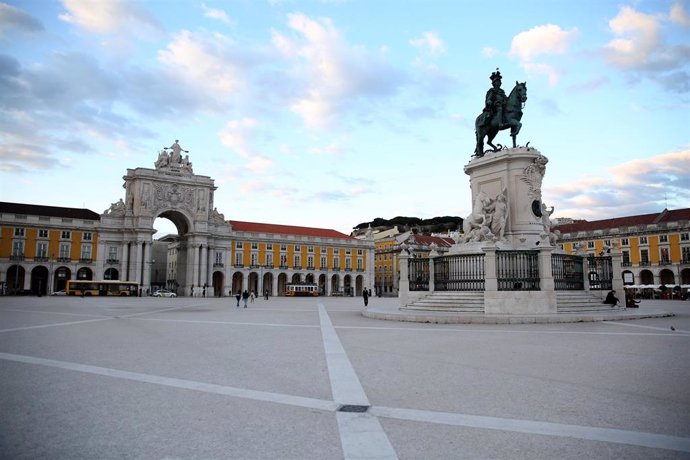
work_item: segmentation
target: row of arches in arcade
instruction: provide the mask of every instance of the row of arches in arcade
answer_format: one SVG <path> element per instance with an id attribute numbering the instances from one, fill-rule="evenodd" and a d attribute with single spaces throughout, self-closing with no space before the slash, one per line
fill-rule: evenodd
<path id="1" fill-rule="evenodd" d="M 316 284 L 321 295 L 361 295 L 364 288 L 364 279 L 363 275 L 352 276 L 348 274 L 342 277 L 333 274 L 329 277 L 325 274 L 320 274 L 317 278 L 312 272 L 305 275 L 297 273 L 290 276 L 286 273 L 279 273 L 276 278 L 273 273 L 263 273 L 262 277 L 258 272 L 251 272 L 245 277 L 245 273 L 239 271 L 232 274 L 231 292 L 236 293 L 245 289 L 260 295 L 267 291 L 270 296 L 280 296 L 284 295 L 288 284 L 297 284 L 301 283 Z"/>
<path id="2" fill-rule="evenodd" d="M 690 284 L 690 269 L 685 268 L 680 271 L 680 276 L 677 277 L 675 273 L 670 269 L 661 269 L 656 276 L 652 270 L 645 269 L 641 270 L 637 276 L 630 270 L 623 271 L 623 279 L 625 284 L 640 285 L 663 285 L 670 286 Z"/>
<path id="3" fill-rule="evenodd" d="M 90 280 L 94 279 L 94 275 L 93 270 L 87 267 L 80 268 L 75 272 L 67 266 L 60 266 L 55 269 L 51 280 L 51 274 L 49 268 L 43 265 L 39 265 L 34 267 L 29 271 L 21 265 L 13 265 L 8 268 L 5 283 L 7 294 L 14 294 L 27 293 L 25 289 L 27 277 L 29 277 L 29 294 L 36 295 L 46 295 L 66 289 L 67 281 L 72 279 L 85 280 Z M 114 268 L 107 268 L 104 273 L 103 279 L 108 280 L 115 280 L 119 279 L 119 271 Z"/>

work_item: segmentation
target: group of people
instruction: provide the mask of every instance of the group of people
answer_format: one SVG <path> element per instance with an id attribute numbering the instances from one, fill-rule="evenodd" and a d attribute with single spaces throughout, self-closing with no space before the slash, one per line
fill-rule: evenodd
<path id="1" fill-rule="evenodd" d="M 236 307 L 240 308 L 240 301 L 243 300 L 244 308 L 248 308 L 248 303 L 253 303 L 256 297 L 254 291 L 249 291 L 245 289 L 244 291 L 238 290 L 235 296 L 237 302 Z M 264 292 L 264 299 L 269 301 L 269 292 L 267 288 Z M 232 291 L 230 293 L 232 296 Z"/>
<path id="2" fill-rule="evenodd" d="M 611 290 L 607 295 L 603 303 L 611 305 L 612 308 L 618 305 L 620 301 L 616 295 L 616 290 Z M 626 295 L 626 308 L 638 308 L 640 303 L 639 301 L 636 301 L 632 295 Z"/>

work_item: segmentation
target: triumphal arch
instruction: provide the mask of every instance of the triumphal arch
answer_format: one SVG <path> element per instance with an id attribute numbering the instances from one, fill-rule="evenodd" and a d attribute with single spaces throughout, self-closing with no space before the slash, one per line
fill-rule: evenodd
<path id="1" fill-rule="evenodd" d="M 153 168 L 128 169 L 124 178 L 125 199 L 115 202 L 101 215 L 99 253 L 106 257 L 99 257 L 96 272 L 105 274 L 109 269 L 115 270 L 119 279 L 139 282 L 143 292 L 150 290 L 151 270 L 154 263 L 153 239 L 155 218 L 161 217 L 169 219 L 177 228 L 178 237 L 174 262 L 175 266 L 175 287 L 185 293 L 210 288 L 216 296 L 225 291 L 225 283 L 229 278 L 226 267 L 222 264 L 214 264 L 214 255 L 218 253 L 227 254 L 231 248 L 231 229 L 224 217 L 214 206 L 214 193 L 217 188 L 210 177 L 194 174 L 188 152 L 182 149 L 177 140 L 172 146 L 161 150 Z"/>

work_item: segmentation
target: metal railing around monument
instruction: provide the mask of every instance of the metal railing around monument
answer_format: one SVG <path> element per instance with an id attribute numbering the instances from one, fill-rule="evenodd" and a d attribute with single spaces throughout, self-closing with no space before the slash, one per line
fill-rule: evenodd
<path id="1" fill-rule="evenodd" d="M 552 254 L 551 259 L 555 290 L 584 290 L 584 282 L 583 257 L 578 255 L 558 254 Z"/>
<path id="2" fill-rule="evenodd" d="M 613 285 L 613 279 L 612 258 L 609 256 L 591 256 L 587 258 L 587 274 L 591 291 L 592 290 L 611 290 Z"/>
<path id="3" fill-rule="evenodd" d="M 462 255 L 441 256 L 433 259 L 434 267 L 434 289 L 437 291 L 484 291 L 485 283 L 484 254 L 468 254 Z"/>
<path id="4" fill-rule="evenodd" d="M 408 261 L 408 269 L 409 291 L 429 291 L 429 286 L 430 273 L 429 270 L 429 259 L 423 258 L 410 258 Z"/>
<path id="5" fill-rule="evenodd" d="M 538 251 L 534 250 L 518 250 L 514 251 L 496 251 L 496 266 L 498 291 L 527 291 L 540 290 L 539 266 Z"/>

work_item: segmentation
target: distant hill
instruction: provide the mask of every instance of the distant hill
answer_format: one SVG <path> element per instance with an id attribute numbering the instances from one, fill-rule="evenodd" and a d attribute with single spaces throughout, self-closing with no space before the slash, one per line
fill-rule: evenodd
<path id="1" fill-rule="evenodd" d="M 401 232 L 408 231 L 412 231 L 417 234 L 428 235 L 432 233 L 439 233 L 456 230 L 462 230 L 463 218 L 455 216 L 444 216 L 425 219 L 414 217 L 397 216 L 391 219 L 386 219 L 378 217 L 370 222 L 363 222 L 353 228 L 352 236 L 363 234 L 370 225 L 373 230 L 385 230 L 397 226 Z"/>

